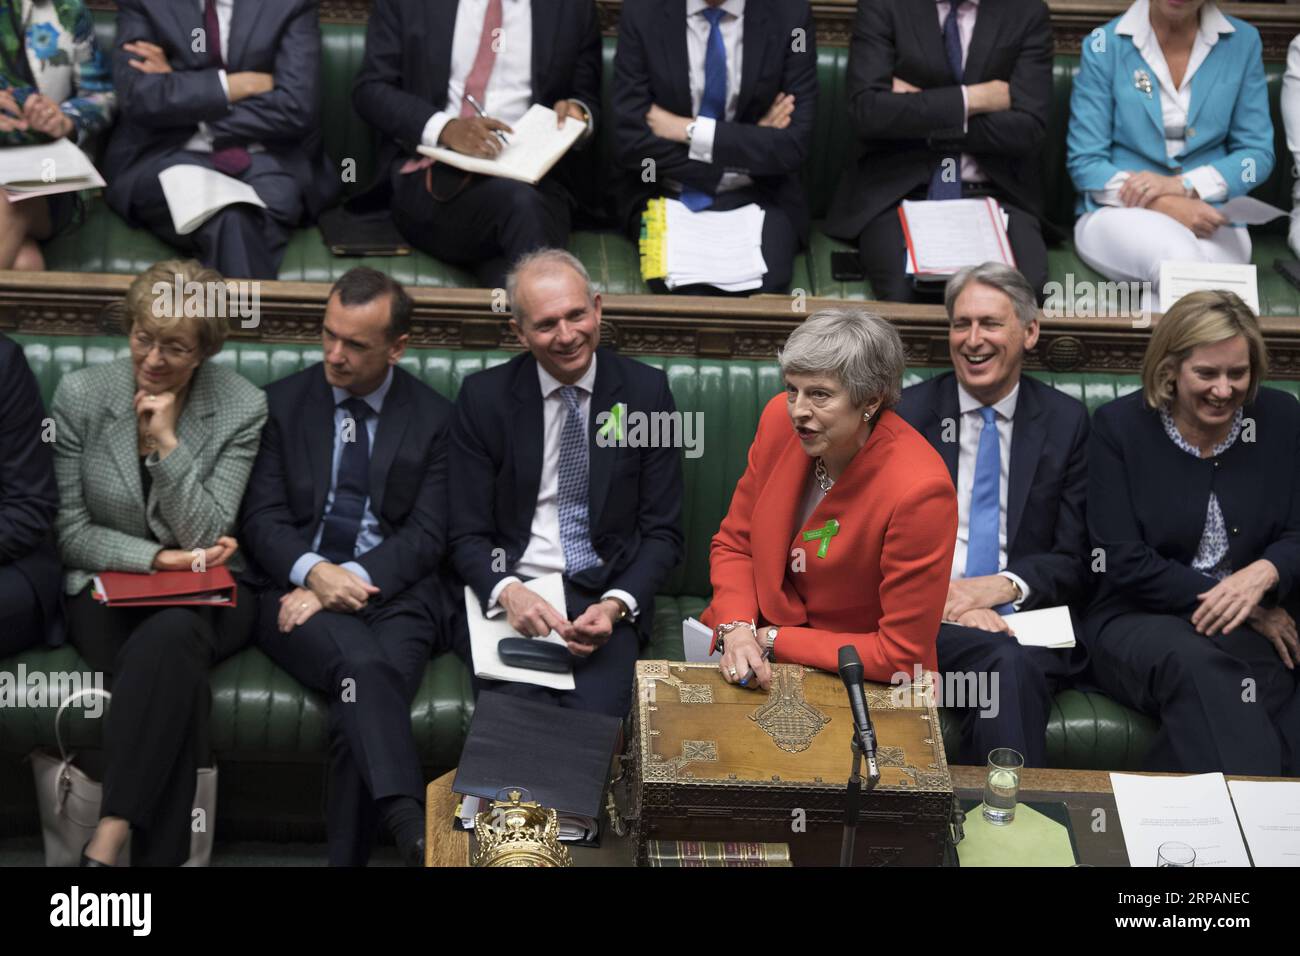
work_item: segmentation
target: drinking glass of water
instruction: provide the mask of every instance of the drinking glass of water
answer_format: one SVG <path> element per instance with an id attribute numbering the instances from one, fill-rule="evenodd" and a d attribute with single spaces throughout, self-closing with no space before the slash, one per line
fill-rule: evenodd
<path id="1" fill-rule="evenodd" d="M 985 788 L 982 812 L 985 819 L 994 825 L 1005 825 L 1013 822 L 1017 803 L 1020 775 L 1024 759 L 1022 755 L 1010 748 L 999 748 L 990 752 L 987 765 L 988 769 Z"/>
<path id="2" fill-rule="evenodd" d="M 1180 842 L 1165 842 L 1159 846 L 1156 867 L 1194 867 L 1196 855 L 1194 848 L 1187 844 Z"/>

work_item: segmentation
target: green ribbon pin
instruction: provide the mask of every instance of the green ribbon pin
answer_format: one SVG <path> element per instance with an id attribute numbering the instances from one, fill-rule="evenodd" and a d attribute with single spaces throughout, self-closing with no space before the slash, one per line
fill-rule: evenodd
<path id="1" fill-rule="evenodd" d="M 622 441 L 624 436 L 624 412 L 626 407 L 624 403 L 616 403 L 609 412 L 609 417 L 598 430 L 597 435 L 608 440 L 612 437 L 614 441 Z"/>
<path id="2" fill-rule="evenodd" d="M 818 558 L 823 558 L 827 555 L 831 537 L 839 533 L 840 527 L 838 519 L 830 518 L 822 528 L 804 531 L 801 538 L 805 541 L 820 540 L 816 554 Z"/>

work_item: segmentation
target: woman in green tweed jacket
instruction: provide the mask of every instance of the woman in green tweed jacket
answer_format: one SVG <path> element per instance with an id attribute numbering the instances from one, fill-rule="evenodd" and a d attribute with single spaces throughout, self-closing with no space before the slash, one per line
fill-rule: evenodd
<path id="1" fill-rule="evenodd" d="M 55 532 L 64 566 L 68 634 L 91 668 L 103 672 L 114 694 L 104 730 L 104 792 L 99 825 L 83 856 L 83 865 L 112 865 L 129 835 L 134 865 L 179 865 L 189 857 L 191 813 L 198 767 L 208 763 L 209 668 L 242 647 L 251 635 L 253 602 L 240 595 L 236 607 L 107 608 L 91 596 L 91 576 L 102 571 L 189 570 L 199 549 L 208 568 L 225 562 L 236 572 L 241 566 L 233 531 L 266 416 L 265 393 L 229 368 L 209 361 L 221 348 L 228 328 L 224 316 L 187 317 L 184 302 L 171 302 L 178 283 L 222 283 L 221 275 L 194 262 L 170 261 L 156 264 L 131 283 L 124 320 L 131 355 L 62 377 L 53 400 L 55 468 L 61 498 Z"/>
<path id="2" fill-rule="evenodd" d="M 0 147 L 41 143 L 68 137 L 84 147 L 111 123 L 115 102 L 109 59 L 96 43 L 94 23 L 82 0 L 0 0 Z M 41 270 L 45 265 L 37 240 L 46 240 L 66 227 L 75 214 L 77 193 L 65 193 L 46 198 L 36 197 L 14 203 L 0 202 L 0 269 Z"/>

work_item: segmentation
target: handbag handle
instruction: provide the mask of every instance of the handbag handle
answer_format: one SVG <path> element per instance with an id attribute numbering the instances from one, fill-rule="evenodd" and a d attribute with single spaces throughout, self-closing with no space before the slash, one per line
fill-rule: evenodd
<path id="1" fill-rule="evenodd" d="M 60 703 L 55 720 L 55 727 L 56 743 L 58 747 L 61 761 L 66 763 L 70 759 L 62 741 L 60 723 L 63 713 L 71 704 L 84 697 L 96 695 L 101 696 L 107 700 L 111 700 L 111 692 L 96 688 L 87 688 L 72 694 Z"/>

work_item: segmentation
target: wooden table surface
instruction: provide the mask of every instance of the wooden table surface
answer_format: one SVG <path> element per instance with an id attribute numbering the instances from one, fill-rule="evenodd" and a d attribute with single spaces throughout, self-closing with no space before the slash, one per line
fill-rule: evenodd
<path id="1" fill-rule="evenodd" d="M 1063 802 L 1068 809 L 1081 863 L 1097 866 L 1128 866 L 1128 861 L 1110 782 L 1110 772 L 1027 768 L 1021 771 L 1021 801 Z M 452 771 L 428 783 L 426 795 L 426 867 L 469 866 L 470 838 L 466 831 L 451 829 L 450 824 L 458 799 L 450 788 L 456 772 Z M 632 850 L 629 840 L 614 838 L 604 829 L 601 848 L 570 847 L 576 866 L 624 866 L 632 864 Z M 950 769 L 954 789 L 959 797 L 981 799 L 987 771 L 985 767 L 952 765 Z M 1280 778 L 1229 776 L 1233 780 L 1267 780 Z"/>

